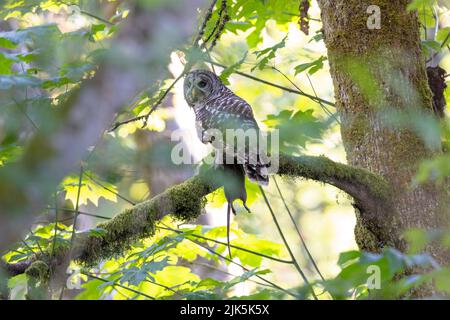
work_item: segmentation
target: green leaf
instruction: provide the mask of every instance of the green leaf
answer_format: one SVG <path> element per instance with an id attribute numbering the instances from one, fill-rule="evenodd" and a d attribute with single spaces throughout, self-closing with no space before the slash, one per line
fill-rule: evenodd
<path id="1" fill-rule="evenodd" d="M 10 144 L 5 146 L 0 146 L 0 166 L 2 166 L 8 163 L 16 161 L 20 156 L 23 152 L 23 147 L 14 144 Z"/>
<path id="2" fill-rule="evenodd" d="M 437 34 L 436 39 L 440 44 L 441 47 L 445 47 L 450 41 L 450 36 L 449 38 L 450 32 L 450 27 L 446 27 L 439 29 Z"/>
<path id="3" fill-rule="evenodd" d="M 233 21 L 229 21 L 226 25 L 226 29 L 231 32 L 235 34 L 238 34 L 238 31 L 245 31 L 251 28 L 252 26 L 249 22 Z"/>
<path id="4" fill-rule="evenodd" d="M 97 206 L 100 198 L 103 198 L 110 201 L 117 202 L 117 187 L 109 182 L 103 181 L 98 177 L 95 176 L 92 172 L 86 171 L 81 182 L 81 188 L 80 192 L 79 205 L 87 205 L 88 201 Z M 70 200 L 75 207 L 78 195 L 79 181 L 79 177 L 76 175 L 72 175 L 65 178 L 62 183 L 63 190 L 66 192 L 65 200 Z M 86 175 L 91 176 L 96 182 L 92 180 L 87 178 Z"/>
<path id="5" fill-rule="evenodd" d="M 39 79 L 35 77 L 28 75 L 0 75 L 0 90 L 5 90 L 9 89 L 13 87 L 19 88 L 28 87 L 38 87 L 42 84 L 42 80 Z"/>
<path id="6" fill-rule="evenodd" d="M 19 61 L 19 59 L 14 55 L 3 52 L 0 52 L 0 74 L 11 74 L 12 72 L 11 68 L 14 63 Z"/>
<path id="7" fill-rule="evenodd" d="M 410 253 L 418 253 L 424 249 L 425 247 L 429 242 L 428 236 L 426 231 L 422 229 L 416 228 L 412 229 L 410 229 L 405 232 L 404 236 L 408 243 L 408 249 Z"/>
<path id="8" fill-rule="evenodd" d="M 285 253 L 284 246 L 278 243 L 269 240 L 257 238 L 255 235 L 246 234 L 231 240 L 231 244 L 257 252 L 268 256 L 281 258 L 281 256 Z M 242 264 L 252 267 L 260 267 L 262 262 L 263 257 L 250 253 L 240 250 L 232 248 L 232 255 L 238 257 Z"/>
<path id="9" fill-rule="evenodd" d="M 310 40 L 309 43 L 313 41 L 318 42 L 322 41 L 323 39 L 323 33 L 322 31 L 318 31 Z"/>
<path id="10" fill-rule="evenodd" d="M 257 69 L 261 70 L 265 68 L 270 61 L 274 58 L 275 58 L 277 50 L 285 47 L 287 36 L 287 34 L 281 41 L 273 46 L 259 51 L 255 51 L 254 53 L 258 59 L 262 59 L 257 62 L 257 64 L 250 70 L 254 71 L 256 69 Z"/>
<path id="11" fill-rule="evenodd" d="M 299 147 L 305 147 L 307 142 L 315 140 L 320 138 L 326 127 L 326 125 L 318 120 L 313 114 L 313 110 L 300 111 L 288 110 L 283 110 L 277 115 L 268 115 L 266 120 L 262 121 L 270 128 L 277 129 L 279 130 L 279 138 L 282 143 L 280 146 L 280 150 L 284 152 L 291 152 L 298 151 Z"/>
<path id="12" fill-rule="evenodd" d="M 89 229 L 89 237 L 98 238 L 103 238 L 104 236 L 107 232 L 107 230 L 102 228 L 97 227 L 95 228 Z"/>
<path id="13" fill-rule="evenodd" d="M 0 46 L 8 48 L 15 48 L 18 44 L 31 42 L 37 39 L 44 39 L 49 37 L 53 34 L 61 34 L 56 24 L 48 24 L 46 25 L 39 25 L 24 29 L 19 29 L 14 31 L 0 32 Z"/>
<path id="14" fill-rule="evenodd" d="M 434 158 L 423 161 L 422 162 L 416 175 L 415 180 L 418 183 L 426 183 L 432 181 L 434 181 L 440 185 L 444 184 L 447 178 L 450 177 L 450 154 L 445 154 L 436 156 Z"/>
<path id="15" fill-rule="evenodd" d="M 308 70 L 308 73 L 311 75 L 323 68 L 323 62 L 328 59 L 324 56 L 321 56 L 321 57 L 312 62 L 301 64 L 296 66 L 295 69 L 295 75 L 296 75 L 305 71 Z"/>
<path id="16" fill-rule="evenodd" d="M 197 284 L 197 288 L 212 288 L 222 286 L 224 285 L 224 282 L 220 281 L 210 278 L 206 278 L 202 280 Z"/>
<path id="17" fill-rule="evenodd" d="M 230 84 L 228 79 L 230 75 L 236 71 L 241 67 L 242 63 L 244 63 L 247 56 L 247 52 L 245 52 L 242 58 L 238 61 L 232 65 L 228 67 L 223 70 L 219 77 L 225 85 L 229 85 Z"/>
<path id="18" fill-rule="evenodd" d="M 169 259 L 166 255 L 162 260 L 158 261 L 153 260 L 151 261 L 145 262 L 140 266 L 134 265 L 130 265 L 130 267 L 126 268 L 121 271 L 122 275 L 120 282 L 122 284 L 128 283 L 136 286 L 140 285 L 144 280 L 149 279 L 152 281 L 156 281 L 153 274 L 162 270 L 169 265 Z"/>
<path id="19" fill-rule="evenodd" d="M 424 7 L 426 7 L 431 6 L 435 4 L 435 0 L 413 0 L 408 4 L 407 9 L 408 10 L 414 10 L 421 9 Z"/>
<path id="20" fill-rule="evenodd" d="M 143 282 L 149 276 L 148 272 L 144 269 L 139 268 L 136 266 L 130 266 L 132 267 L 126 269 L 122 272 L 123 274 L 120 280 L 121 285 L 122 284 L 126 284 L 127 283 L 131 285 L 137 286 Z"/>
<path id="21" fill-rule="evenodd" d="M 355 260 L 360 258 L 361 256 L 361 252 L 355 250 L 353 251 L 342 252 L 339 256 L 338 262 L 337 262 L 340 267 L 344 268 L 350 264 L 355 262 Z"/>
<path id="22" fill-rule="evenodd" d="M 78 62 L 67 64 L 62 66 L 61 68 L 60 75 L 67 78 L 73 82 L 77 82 L 81 80 L 86 74 L 87 73 L 94 70 L 95 66 L 89 63 L 78 61 Z"/>
<path id="23" fill-rule="evenodd" d="M 145 262 L 142 266 L 142 269 L 146 270 L 149 273 L 153 274 L 164 269 L 165 267 L 169 265 L 169 259 L 167 256 L 162 259 L 163 260 L 157 261 L 155 261 L 153 260 L 149 262 Z"/>
<path id="24" fill-rule="evenodd" d="M 423 51 L 424 50 L 424 55 L 429 56 L 431 53 L 436 52 L 440 52 L 442 48 L 441 49 L 441 45 L 439 42 L 432 40 L 425 40 L 421 41 Z"/>
<path id="25" fill-rule="evenodd" d="M 229 281 L 224 285 L 223 290 L 226 291 L 230 289 L 234 286 L 238 284 L 246 281 L 252 277 L 256 275 L 263 275 L 271 272 L 269 269 L 259 270 L 256 268 L 245 272 L 240 276 L 236 277 Z"/>

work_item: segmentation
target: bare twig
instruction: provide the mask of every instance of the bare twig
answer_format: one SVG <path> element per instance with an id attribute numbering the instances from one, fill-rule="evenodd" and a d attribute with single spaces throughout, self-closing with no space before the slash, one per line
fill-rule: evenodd
<path id="1" fill-rule="evenodd" d="M 202 38 L 204 34 L 207 23 L 211 18 L 213 10 L 217 1 L 218 0 L 212 0 L 211 4 L 208 9 L 204 18 L 202 24 L 198 33 L 194 41 L 193 45 L 194 47 L 198 47 L 199 46 L 199 42 Z"/>
<path id="2" fill-rule="evenodd" d="M 307 77 L 312 88 L 315 98 L 316 96 L 316 101 L 321 107 L 325 112 L 327 114 L 334 119 L 335 119 L 336 122 L 340 124 L 340 122 L 338 118 L 326 107 L 318 96 L 312 83 L 308 75 L 307 76 Z M 298 86 L 297 86 L 295 82 L 289 78 L 286 74 L 276 67 L 272 66 L 271 68 L 280 74 L 289 82 L 300 92 L 305 96 L 305 92 Z"/>
<path id="3" fill-rule="evenodd" d="M 155 104 L 153 104 L 149 111 L 146 114 L 128 119 L 123 121 L 117 122 L 114 125 L 109 131 L 110 132 L 114 131 L 121 126 L 129 123 L 144 120 L 143 126 L 144 128 L 147 124 L 148 119 L 153 112 L 157 109 L 164 100 L 168 94 L 173 88 L 178 81 L 186 74 L 186 71 L 183 71 L 172 83 L 161 95 Z"/>
<path id="4" fill-rule="evenodd" d="M 202 247 L 211 253 L 227 261 L 240 267 L 244 270 L 246 271 L 250 271 L 250 269 L 249 269 L 229 258 L 219 253 L 205 245 L 191 239 L 187 239 L 194 243 L 201 247 Z M 288 290 L 283 288 L 259 275 L 255 275 L 257 278 L 267 283 L 273 287 L 287 294 L 296 298 L 298 298 L 298 296 Z"/>
<path id="5" fill-rule="evenodd" d="M 225 27 L 225 25 L 229 20 L 230 18 L 228 14 L 227 7 L 227 2 L 226 0 L 222 0 L 221 9 L 220 7 L 219 16 L 219 20 L 210 36 L 209 36 L 205 42 L 205 45 L 213 36 L 210 47 L 209 46 L 208 51 L 211 51 L 215 46 L 217 42 L 222 34 Z"/>
<path id="6" fill-rule="evenodd" d="M 90 175 L 86 173 L 84 175 L 90 180 L 105 190 L 115 195 L 121 199 L 127 202 L 132 205 L 133 205 L 137 204 L 135 203 L 119 193 L 107 187 L 103 184 Z"/>
<path id="7" fill-rule="evenodd" d="M 310 288 L 312 294 L 315 300 L 318 300 L 313 288 L 307 278 L 305 274 L 302 270 L 295 257 L 285 237 L 271 206 L 265 193 L 261 186 L 259 186 L 260 191 L 266 204 L 269 209 L 270 212 L 278 231 L 285 245 L 286 249 L 287 249 L 295 267 L 301 276 L 304 281 Z"/>
<path id="8" fill-rule="evenodd" d="M 116 286 L 130 291 L 136 294 L 141 295 L 151 300 L 156 300 L 155 298 L 137 290 L 127 287 L 117 283 L 118 282 L 115 282 L 110 285 L 114 287 Z M 86 272 L 82 271 L 81 273 L 89 277 L 106 283 L 107 282 L 111 282 L 107 280 L 100 277 L 98 277 L 93 274 Z"/>
<path id="9" fill-rule="evenodd" d="M 283 86 L 251 75 L 249 74 L 238 71 L 234 71 L 234 73 L 239 75 L 253 80 L 270 86 L 275 87 L 284 91 L 304 96 L 316 102 L 321 102 L 325 104 L 330 106 L 335 107 L 335 104 L 331 102 L 306 93 L 305 92 Z M 207 61 L 207 62 L 215 65 L 224 69 L 227 68 L 226 66 L 217 62 L 211 60 Z"/>
<path id="10" fill-rule="evenodd" d="M 270 256 L 250 250 L 242 247 L 230 244 L 230 247 L 258 256 L 271 260 L 282 263 L 287 264 L 293 264 L 293 262 L 289 260 L 285 260 Z M 226 246 L 227 246 L 227 243 L 210 238 L 206 237 L 196 234 L 188 234 L 180 230 L 178 230 L 168 227 L 162 227 L 160 226 L 157 228 L 167 230 L 180 234 L 184 234 L 189 237 L 190 236 L 200 239 L 213 242 L 219 244 Z"/>
<path id="11" fill-rule="evenodd" d="M 83 165 L 80 165 L 80 171 L 79 175 L 78 188 L 76 201 L 75 208 L 75 213 L 73 219 L 72 233 L 71 236 L 69 254 L 69 261 L 71 260 L 73 253 L 73 247 L 76 237 L 76 227 L 79 214 L 79 204 L 81 192 L 82 182 L 84 170 Z M 64 284 L 61 289 L 61 292 L 59 297 L 60 301 L 63 297 L 65 289 L 65 288 Z"/>
<path id="12" fill-rule="evenodd" d="M 323 281 L 325 281 L 325 280 L 316 263 L 315 260 L 309 250 L 297 224 L 287 204 L 276 179 L 276 177 L 273 177 L 274 182 L 278 192 L 278 194 L 283 203 L 288 214 L 295 228 L 303 246 L 315 269 Z"/>

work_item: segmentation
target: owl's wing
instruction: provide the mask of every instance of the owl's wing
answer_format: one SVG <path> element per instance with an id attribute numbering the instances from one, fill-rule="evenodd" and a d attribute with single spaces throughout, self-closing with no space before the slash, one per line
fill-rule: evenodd
<path id="1" fill-rule="evenodd" d="M 259 130 L 258 124 L 254 118 L 253 112 L 251 106 L 245 101 L 231 92 L 224 94 L 218 98 L 208 103 L 208 108 L 211 115 L 211 128 L 215 128 L 220 130 L 233 129 L 254 129 Z"/>
<path id="2" fill-rule="evenodd" d="M 209 111 L 211 112 L 210 119 L 209 128 L 213 128 L 218 130 L 222 133 L 224 157 L 226 153 L 235 157 L 239 163 L 246 164 L 252 163 L 256 165 L 259 157 L 258 145 L 259 138 L 259 127 L 253 115 L 252 107 L 247 102 L 230 92 L 229 92 L 210 102 L 208 106 Z M 241 129 L 245 132 L 234 132 L 238 135 L 241 134 L 248 134 L 248 137 L 254 137 L 258 140 L 250 140 L 244 137 L 244 145 L 237 146 L 233 143 L 228 141 L 226 134 L 226 129 Z M 248 131 L 249 129 L 254 131 Z"/>

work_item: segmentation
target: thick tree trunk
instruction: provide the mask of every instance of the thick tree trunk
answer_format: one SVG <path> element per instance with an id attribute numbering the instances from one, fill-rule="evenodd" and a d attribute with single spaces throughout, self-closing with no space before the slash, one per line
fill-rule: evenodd
<path id="1" fill-rule="evenodd" d="M 372 225 L 360 208 L 356 208 L 358 220 L 355 232 L 356 240 L 360 248 L 369 251 L 380 251 L 384 245 L 394 246 L 402 250 L 406 249 L 401 234 L 405 229 L 417 227 L 426 229 L 447 228 L 449 219 L 448 210 L 449 198 L 447 189 L 430 184 L 416 186 L 412 184 L 419 162 L 441 152 L 439 147 L 432 149 L 410 129 L 388 126 L 387 118 L 392 119 L 393 113 L 409 119 L 415 113 L 427 114 L 432 111 L 431 93 L 428 86 L 424 60 L 420 48 L 419 24 L 415 13 L 406 11 L 408 0 L 319 0 L 323 25 L 324 39 L 327 46 L 332 78 L 334 83 L 337 106 L 342 121 L 341 132 L 349 164 L 366 169 L 384 177 L 392 187 L 391 210 L 376 213 L 383 215 L 376 220 L 384 222 L 376 226 Z M 381 20 L 381 29 L 371 29 L 366 25 L 370 15 L 367 10 L 370 5 L 376 5 L 380 8 Z M 436 259 L 442 263 L 450 264 L 448 254 L 436 247 L 431 247 L 430 251 Z"/>

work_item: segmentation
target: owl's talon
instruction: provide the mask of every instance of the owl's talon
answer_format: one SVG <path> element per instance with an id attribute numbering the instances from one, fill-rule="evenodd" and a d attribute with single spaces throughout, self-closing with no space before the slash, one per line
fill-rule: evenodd
<path id="1" fill-rule="evenodd" d="M 234 204 L 230 203 L 232 213 L 236 216 L 237 214 L 236 210 L 233 205 Z"/>

